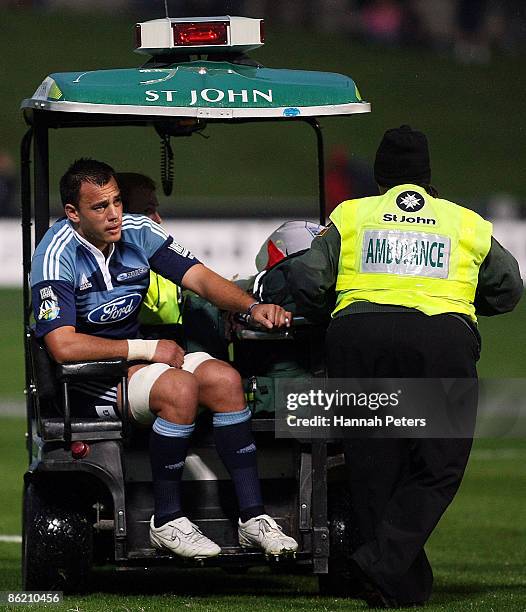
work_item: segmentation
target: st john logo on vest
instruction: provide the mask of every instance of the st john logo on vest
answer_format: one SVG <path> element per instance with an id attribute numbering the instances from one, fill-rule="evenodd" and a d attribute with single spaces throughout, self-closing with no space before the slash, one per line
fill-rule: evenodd
<path id="1" fill-rule="evenodd" d="M 425 205 L 425 201 L 423 197 L 418 193 L 410 191 L 405 191 L 398 195 L 396 199 L 396 203 L 399 208 L 405 212 L 416 212 L 422 209 Z"/>

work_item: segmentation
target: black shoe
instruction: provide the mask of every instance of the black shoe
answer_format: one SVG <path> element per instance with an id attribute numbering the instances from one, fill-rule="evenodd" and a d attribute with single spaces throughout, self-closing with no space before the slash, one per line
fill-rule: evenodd
<path id="1" fill-rule="evenodd" d="M 374 608 L 384 609 L 402 607 L 392 599 L 386 596 L 378 587 L 374 587 L 370 582 L 364 590 L 364 594 L 363 598 L 369 606 L 369 607 Z"/>
<path id="2" fill-rule="evenodd" d="M 364 596 L 363 598 L 371 608 L 386 609 L 401 608 L 422 607 L 426 603 L 416 602 L 402 602 L 398 601 L 393 598 L 388 596 L 376 586 L 369 582 L 364 591 Z"/>
<path id="3" fill-rule="evenodd" d="M 352 562 L 351 573 L 355 582 L 361 586 L 361 588 L 358 596 L 365 601 L 370 607 L 383 609 L 400 607 L 400 604 L 398 603 L 392 598 L 386 595 L 360 567 L 357 563 Z"/>

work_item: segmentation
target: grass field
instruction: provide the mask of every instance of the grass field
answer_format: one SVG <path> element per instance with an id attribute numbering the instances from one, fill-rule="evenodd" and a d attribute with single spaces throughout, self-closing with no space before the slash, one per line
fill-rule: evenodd
<path id="1" fill-rule="evenodd" d="M 526 577 L 524 572 L 526 532 L 524 501 L 526 497 L 526 440 L 493 441 L 480 439 L 475 446 L 466 476 L 458 496 L 432 536 L 428 549 L 435 573 L 435 588 L 429 611 L 445 611 L 524 612 L 526 608 Z M 142 571 L 118 571 L 106 569 L 95 572 L 92 595 L 67 597 L 62 605 L 23 607 L 28 610 L 46 609 L 64 612 L 154 612 L 179 609 L 198 612 L 219 611 L 223 612 L 262 611 L 303 611 L 322 612 L 364 609 L 364 603 L 353 600 L 322 598 L 317 593 L 317 581 L 314 577 L 278 576 L 265 570 L 251 571 L 245 576 L 228 575 L 219 570 Z M 20 500 L 22 476 L 26 465 L 22 418 L 0 418 L 0 464 L 2 468 L 2 495 L 0 499 L 0 535 L 20 534 Z M 20 544 L 0 542 L 0 590 L 20 590 Z"/>

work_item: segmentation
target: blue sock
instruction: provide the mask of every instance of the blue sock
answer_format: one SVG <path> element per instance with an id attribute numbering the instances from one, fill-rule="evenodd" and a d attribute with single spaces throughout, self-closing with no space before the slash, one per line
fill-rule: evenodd
<path id="1" fill-rule="evenodd" d="M 233 481 L 238 501 L 241 521 L 245 522 L 249 519 L 265 512 L 262 499 L 260 483 L 257 470 L 256 447 L 252 433 L 250 420 L 251 414 L 250 409 L 246 408 L 242 411 L 226 413 L 214 413 L 213 419 L 215 444 L 218 452 Z"/>
<path id="2" fill-rule="evenodd" d="M 181 480 L 191 435 L 196 425 L 183 425 L 172 423 L 161 418 L 157 417 L 153 425 L 150 437 L 150 444 L 149 448 L 153 482 L 154 504 L 154 524 L 157 528 L 170 521 L 183 516 L 181 501 Z"/>

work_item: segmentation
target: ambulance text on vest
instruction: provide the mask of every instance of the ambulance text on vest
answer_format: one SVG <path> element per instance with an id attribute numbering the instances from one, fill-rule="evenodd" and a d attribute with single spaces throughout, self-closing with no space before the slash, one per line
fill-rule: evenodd
<path id="1" fill-rule="evenodd" d="M 430 277 L 447 278 L 449 266 L 450 244 L 449 237 L 436 234 L 417 232 L 408 232 L 392 230 L 365 230 L 362 249 L 362 271 L 370 273 L 393 273 L 405 275 L 417 275 Z"/>

